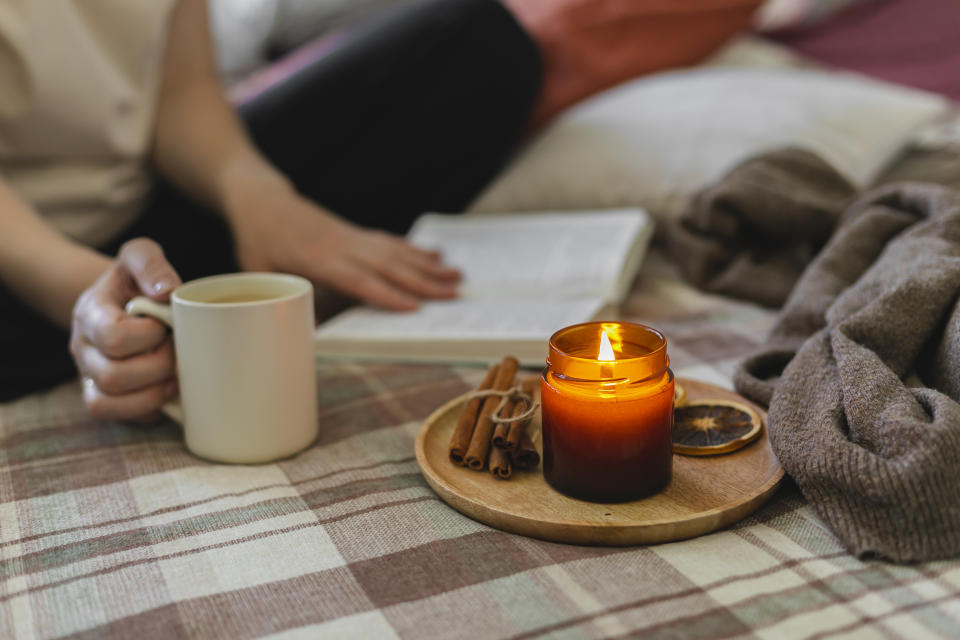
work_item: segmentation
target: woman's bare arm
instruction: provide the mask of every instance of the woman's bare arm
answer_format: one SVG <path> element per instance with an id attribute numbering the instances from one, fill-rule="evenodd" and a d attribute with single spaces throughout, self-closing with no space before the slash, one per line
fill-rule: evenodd
<path id="1" fill-rule="evenodd" d="M 455 296 L 459 273 L 444 264 L 436 252 L 422 251 L 396 236 L 356 226 L 297 193 L 291 183 L 256 150 L 221 89 L 215 70 L 205 0 L 181 0 L 173 15 L 165 59 L 154 146 L 154 159 L 161 172 L 178 186 L 222 213 L 233 231 L 238 260 L 244 269 L 295 273 L 371 303 L 394 309 L 413 309 L 425 298 L 447 298 Z"/>
<path id="2" fill-rule="evenodd" d="M 46 221 L 0 177 L 0 281 L 19 298 L 63 328 L 70 327 L 72 309 L 80 293 L 92 284 L 111 263 L 110 259 L 60 233 Z"/>

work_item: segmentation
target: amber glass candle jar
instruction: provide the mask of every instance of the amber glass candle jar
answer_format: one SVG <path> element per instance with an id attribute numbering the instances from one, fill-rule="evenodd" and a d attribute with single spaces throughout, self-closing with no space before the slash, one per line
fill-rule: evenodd
<path id="1" fill-rule="evenodd" d="M 547 365 L 542 377 L 543 470 L 547 483 L 562 493 L 585 500 L 600 502 L 620 502 L 638 499 L 660 491 L 669 483 L 671 473 L 674 381 L 666 350 L 666 338 L 658 331 L 645 325 L 621 322 L 593 322 L 562 328 L 550 338 Z"/>

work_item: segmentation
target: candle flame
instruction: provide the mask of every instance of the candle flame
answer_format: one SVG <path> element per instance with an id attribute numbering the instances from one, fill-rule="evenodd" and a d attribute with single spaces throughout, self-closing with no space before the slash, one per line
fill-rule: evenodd
<path id="1" fill-rule="evenodd" d="M 597 359 L 601 361 L 614 361 L 616 358 L 609 339 L 606 332 L 601 332 L 600 348 Z"/>

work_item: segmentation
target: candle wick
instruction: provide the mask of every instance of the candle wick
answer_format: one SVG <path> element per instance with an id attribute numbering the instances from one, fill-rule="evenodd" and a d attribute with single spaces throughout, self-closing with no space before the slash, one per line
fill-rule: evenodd
<path id="1" fill-rule="evenodd" d="M 613 366 L 610 364 L 602 363 L 600 368 L 601 376 L 604 380 L 608 380 L 613 378 Z"/>

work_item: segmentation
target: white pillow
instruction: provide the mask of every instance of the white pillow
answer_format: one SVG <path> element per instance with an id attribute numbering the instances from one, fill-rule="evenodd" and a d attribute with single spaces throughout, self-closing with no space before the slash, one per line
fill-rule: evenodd
<path id="1" fill-rule="evenodd" d="M 266 63 L 270 34 L 276 21 L 277 5 L 276 0 L 209 0 L 208 6 L 211 30 L 214 43 L 214 52 L 221 77 L 227 85 L 238 81 L 255 69 Z"/>
<path id="2" fill-rule="evenodd" d="M 766 0 L 756 13 L 754 19 L 754 27 L 760 31 L 771 31 L 812 26 L 853 5 L 862 3 L 867 1 L 876 2 L 876 0 Z"/>
<path id="3" fill-rule="evenodd" d="M 290 51 L 314 38 L 364 18 L 384 8 L 402 3 L 409 0 L 209 0 L 208 4 L 216 57 L 221 77 L 227 86 L 236 84 L 267 63 L 269 50 Z"/>
<path id="4" fill-rule="evenodd" d="M 719 178 L 742 161 L 761 152 L 794 145 L 817 153 L 859 188 L 867 187 L 918 127 L 946 110 L 948 102 L 939 96 L 876 81 L 854 74 L 806 68 L 779 68 L 770 65 L 750 68 L 704 67 L 649 76 L 613 88 L 571 108 L 532 141 L 470 207 L 477 212 L 581 209 L 640 206 L 661 217 L 676 214 L 691 195 Z"/>

